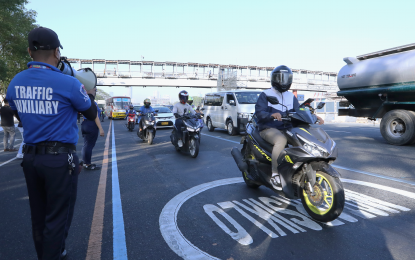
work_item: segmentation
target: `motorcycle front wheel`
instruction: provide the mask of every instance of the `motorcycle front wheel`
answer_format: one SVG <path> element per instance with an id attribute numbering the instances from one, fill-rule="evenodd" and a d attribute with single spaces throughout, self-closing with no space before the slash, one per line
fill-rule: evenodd
<path id="1" fill-rule="evenodd" d="M 192 137 L 189 142 L 189 151 L 192 158 L 196 158 L 198 156 L 199 150 L 199 142 L 193 137 Z"/>
<path id="2" fill-rule="evenodd" d="M 345 196 L 343 186 L 339 178 L 332 177 L 326 173 L 321 171 L 317 171 L 316 176 L 316 182 L 313 188 L 314 190 L 314 195 L 308 194 L 303 189 L 300 193 L 301 200 L 304 207 L 309 215 L 313 218 L 319 221 L 323 222 L 327 222 L 332 221 L 338 217 L 342 212 L 344 207 L 345 201 Z"/>
<path id="3" fill-rule="evenodd" d="M 153 143 L 153 139 L 154 137 L 153 132 L 149 131 L 151 132 L 148 132 L 148 144 L 152 145 L 151 144 Z"/>

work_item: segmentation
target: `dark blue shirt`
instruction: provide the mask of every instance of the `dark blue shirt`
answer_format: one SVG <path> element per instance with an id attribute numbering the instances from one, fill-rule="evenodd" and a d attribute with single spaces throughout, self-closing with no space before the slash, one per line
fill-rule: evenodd
<path id="1" fill-rule="evenodd" d="M 255 114 L 258 120 L 257 119 L 258 130 L 261 131 L 267 128 L 276 128 L 280 130 L 291 127 L 291 123 L 287 122 L 286 121 L 285 126 L 283 121 L 274 121 L 274 119 L 271 115 L 275 113 L 280 113 L 284 117 L 286 113 L 286 110 L 282 111 L 271 106 L 267 100 L 267 96 L 263 91 L 260 95 L 255 106 Z M 296 97 L 292 95 L 293 100 L 290 100 L 290 106 L 288 111 L 296 111 L 299 107 L 299 103 Z M 279 99 L 279 102 L 283 104 L 283 100 Z M 267 92 L 272 93 L 271 90 Z"/>
<path id="2" fill-rule="evenodd" d="M 151 106 L 148 108 L 147 108 L 144 106 L 143 105 L 140 109 L 140 113 L 143 114 L 149 113 L 151 112 L 155 112 L 155 111 Z M 138 118 L 139 122 L 141 120 L 141 116 L 139 116 Z"/>
<path id="3" fill-rule="evenodd" d="M 83 85 L 74 77 L 64 74 L 58 69 L 50 64 L 39 62 L 28 62 L 29 69 L 23 71 L 16 75 L 10 83 L 7 92 L 6 98 L 9 102 L 10 106 L 13 110 L 17 110 L 23 125 L 24 131 L 24 139 L 26 144 L 34 144 L 45 141 L 58 141 L 63 143 L 76 144 L 78 140 L 77 111 L 84 111 L 90 108 L 91 102 Z"/>

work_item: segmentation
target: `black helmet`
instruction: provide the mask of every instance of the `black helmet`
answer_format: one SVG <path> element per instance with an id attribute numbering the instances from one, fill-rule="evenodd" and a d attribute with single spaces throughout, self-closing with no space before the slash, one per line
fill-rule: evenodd
<path id="1" fill-rule="evenodd" d="M 178 96 L 179 96 L 180 103 L 184 104 L 188 101 L 189 95 L 187 91 L 183 90 L 181 91 L 180 91 Z"/>
<path id="2" fill-rule="evenodd" d="M 293 74 L 290 68 L 284 65 L 280 65 L 273 70 L 271 74 L 271 85 L 277 90 L 282 93 L 287 91 L 290 89 L 293 79 Z"/>
<path id="3" fill-rule="evenodd" d="M 129 106 L 130 109 L 134 109 L 134 106 L 132 105 Z"/>
<path id="4" fill-rule="evenodd" d="M 146 98 L 143 103 L 145 104 L 143 105 L 147 108 L 149 108 L 151 104 L 151 100 L 148 98 Z"/>

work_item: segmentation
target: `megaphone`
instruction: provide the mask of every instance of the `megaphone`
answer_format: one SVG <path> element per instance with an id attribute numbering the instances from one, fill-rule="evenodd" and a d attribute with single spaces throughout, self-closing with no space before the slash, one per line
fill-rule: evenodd
<path id="1" fill-rule="evenodd" d="M 84 86 L 87 91 L 92 89 L 96 87 L 97 83 L 97 78 L 94 72 L 89 68 L 83 68 L 78 70 L 74 70 L 71 66 L 69 62 L 66 58 L 67 57 L 61 57 L 61 60 L 58 65 L 57 68 L 62 71 L 62 73 L 72 76 L 78 79 Z"/>

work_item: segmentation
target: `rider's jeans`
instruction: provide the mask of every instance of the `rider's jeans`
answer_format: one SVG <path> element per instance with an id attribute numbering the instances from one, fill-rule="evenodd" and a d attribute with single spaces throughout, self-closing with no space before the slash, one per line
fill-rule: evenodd
<path id="1" fill-rule="evenodd" d="M 260 135 L 263 139 L 269 143 L 273 144 L 272 157 L 272 173 L 278 173 L 278 164 L 277 160 L 280 154 L 283 150 L 287 144 L 287 140 L 284 134 L 279 130 L 275 128 L 268 128 L 261 131 Z"/>

